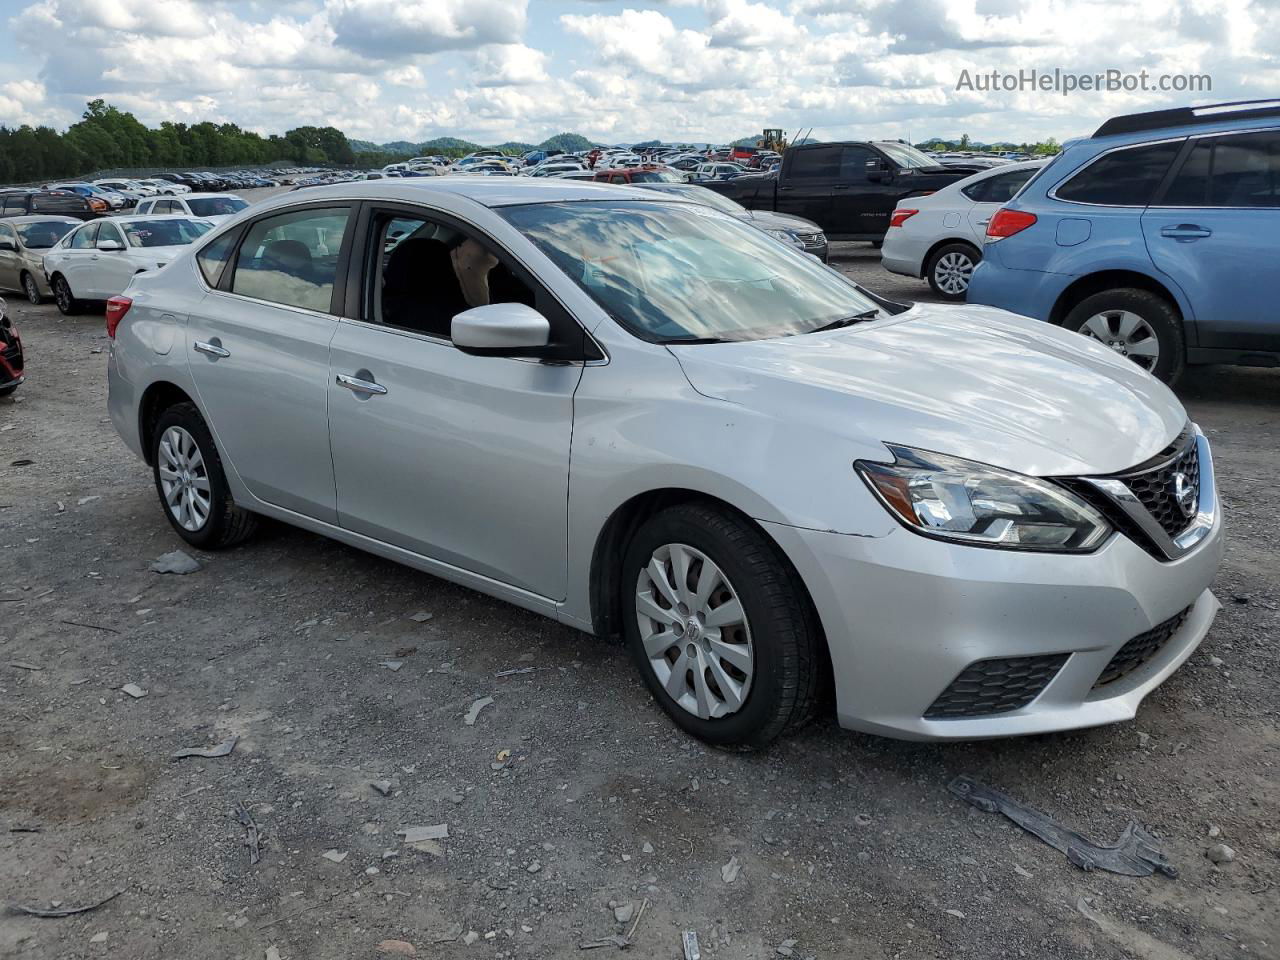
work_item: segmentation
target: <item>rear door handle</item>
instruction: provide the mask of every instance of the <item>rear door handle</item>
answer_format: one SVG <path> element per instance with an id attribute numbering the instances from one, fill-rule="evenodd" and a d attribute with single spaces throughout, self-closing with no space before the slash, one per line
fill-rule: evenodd
<path id="1" fill-rule="evenodd" d="M 1209 229 L 1193 224 L 1164 225 L 1160 232 L 1162 237 L 1185 240 L 1209 237 L 1213 232 Z"/>
<path id="2" fill-rule="evenodd" d="M 194 341 L 193 348 L 197 351 L 203 353 L 215 359 L 225 358 L 230 356 L 229 351 L 214 343 L 198 341 Z"/>
<path id="3" fill-rule="evenodd" d="M 337 374 L 336 383 L 356 393 L 372 395 L 385 395 L 389 392 L 386 387 L 376 383 L 347 375 Z"/>

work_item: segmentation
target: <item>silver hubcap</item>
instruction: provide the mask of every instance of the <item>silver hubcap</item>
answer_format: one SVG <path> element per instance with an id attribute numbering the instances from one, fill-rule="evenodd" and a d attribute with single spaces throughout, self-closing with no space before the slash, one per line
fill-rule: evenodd
<path id="1" fill-rule="evenodd" d="M 974 267 L 971 257 L 959 252 L 951 252 L 940 258 L 935 266 L 934 275 L 937 286 L 947 294 L 957 295 L 966 292 Z"/>
<path id="2" fill-rule="evenodd" d="M 211 505 L 211 488 L 205 463 L 196 442 L 189 432 L 179 426 L 172 426 L 165 431 L 159 443 L 159 472 L 163 496 L 167 508 L 179 525 L 191 532 L 199 531 L 207 522 Z"/>
<path id="3" fill-rule="evenodd" d="M 648 565 L 639 574 L 636 587 L 636 608 L 640 634 L 647 658 L 660 684 L 680 707 L 704 720 L 732 715 L 742 707 L 749 693 L 754 670 L 754 655 L 749 626 L 738 595 L 721 570 L 703 552 L 684 544 L 667 544 L 655 550 Z"/>
<path id="4" fill-rule="evenodd" d="M 1153 370 L 1159 359 L 1159 343 L 1153 328 L 1138 314 L 1123 310 L 1111 310 L 1096 314 L 1088 319 L 1081 328 L 1080 332 L 1105 344 L 1118 353 L 1129 358 L 1148 371 Z"/>
<path id="5" fill-rule="evenodd" d="M 34 280 L 29 274 L 24 277 L 24 288 L 30 302 L 34 304 L 38 303 L 40 296 L 37 286 Z"/>

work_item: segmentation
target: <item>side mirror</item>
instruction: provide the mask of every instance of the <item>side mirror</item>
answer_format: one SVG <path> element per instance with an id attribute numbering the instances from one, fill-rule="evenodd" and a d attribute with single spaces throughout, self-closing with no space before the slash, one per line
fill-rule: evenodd
<path id="1" fill-rule="evenodd" d="M 872 182 L 884 182 L 892 179 L 892 170 L 887 163 L 879 159 L 873 159 L 866 162 L 866 169 L 867 179 Z"/>
<path id="2" fill-rule="evenodd" d="M 124 249 L 123 245 L 119 240 L 104 239 L 97 242 L 97 248 L 99 251 L 110 252 L 120 251 Z"/>
<path id="3" fill-rule="evenodd" d="M 451 336 L 455 347 L 466 353 L 483 356 L 526 357 L 539 355 L 547 347 L 550 337 L 550 325 L 547 319 L 531 307 L 517 303 L 501 303 L 472 308 L 454 316 L 451 323 Z"/>

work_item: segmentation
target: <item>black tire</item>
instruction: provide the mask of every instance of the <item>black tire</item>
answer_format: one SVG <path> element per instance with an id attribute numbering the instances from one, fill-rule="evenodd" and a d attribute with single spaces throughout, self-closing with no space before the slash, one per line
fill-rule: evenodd
<path id="1" fill-rule="evenodd" d="M 166 517 L 180 537 L 193 546 L 205 550 L 216 550 L 232 546 L 246 540 L 256 531 L 259 519 L 256 515 L 237 506 L 231 496 L 219 455 L 208 427 L 194 404 L 187 402 L 168 407 L 159 417 L 150 440 L 154 483 Z M 210 506 L 205 521 L 198 529 L 190 530 L 183 526 L 167 503 L 161 476 L 162 453 L 161 441 L 170 427 L 179 427 L 192 437 L 200 453 L 209 485 Z"/>
<path id="2" fill-rule="evenodd" d="M 34 305 L 41 305 L 44 301 L 44 297 L 40 292 L 36 281 L 33 275 L 28 272 L 24 271 L 21 276 L 21 281 L 24 293 L 25 293 L 29 302 Z"/>
<path id="3" fill-rule="evenodd" d="M 941 299 L 948 302 L 962 302 L 966 299 L 968 286 L 973 270 L 981 260 L 981 253 L 971 245 L 959 241 L 945 244 L 937 249 L 929 259 L 925 269 L 925 277 L 934 293 Z M 947 284 L 953 288 L 948 290 L 943 284 L 948 282 L 948 277 L 941 276 L 945 264 L 949 269 L 948 274 L 954 282 Z M 957 276 L 953 270 L 959 270 L 961 275 Z"/>
<path id="4" fill-rule="evenodd" d="M 12 384 L 0 388 L 0 398 L 6 397 L 12 394 L 18 388 L 19 384 Z"/>
<path id="5" fill-rule="evenodd" d="M 754 523 L 719 506 L 695 503 L 673 506 L 653 516 L 636 532 L 625 552 L 620 580 L 623 602 L 624 634 L 633 659 L 652 695 L 677 725 L 690 734 L 712 745 L 763 748 L 782 734 L 800 729 L 815 716 L 828 668 L 816 616 L 802 582 L 778 547 Z M 636 586 L 639 575 L 659 547 L 681 543 L 702 552 L 719 567 L 736 591 L 750 627 L 754 661 L 752 683 L 739 710 L 721 718 L 703 719 L 682 708 L 662 686 L 645 652 L 637 617 Z"/>
<path id="6" fill-rule="evenodd" d="M 882 248 L 884 241 L 882 240 L 871 241 L 872 248 L 878 250 Z"/>
<path id="7" fill-rule="evenodd" d="M 1080 333 L 1089 320 L 1097 315 L 1115 311 L 1125 311 L 1136 314 L 1149 326 L 1158 345 L 1158 358 L 1149 372 L 1171 386 L 1178 381 L 1185 369 L 1186 357 L 1184 332 L 1181 317 L 1173 305 L 1163 297 L 1145 290 L 1134 288 L 1117 288 L 1090 295 L 1070 310 L 1063 322 L 1063 328 Z"/>
<path id="8" fill-rule="evenodd" d="M 66 280 L 62 275 L 58 274 L 51 278 L 55 301 L 61 313 L 65 315 L 77 315 L 83 312 L 84 304 L 74 296 Z"/>

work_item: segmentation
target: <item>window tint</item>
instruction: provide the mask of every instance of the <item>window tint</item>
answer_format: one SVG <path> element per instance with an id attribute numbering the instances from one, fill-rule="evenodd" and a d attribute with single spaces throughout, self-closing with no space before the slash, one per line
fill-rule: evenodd
<path id="1" fill-rule="evenodd" d="M 1160 203 L 1169 206 L 1250 207 L 1280 207 L 1280 130 L 1257 133 L 1208 138 L 1199 141 L 1185 159 Z"/>
<path id="2" fill-rule="evenodd" d="M 841 151 L 841 162 L 840 177 L 841 181 L 863 182 L 867 181 L 867 163 L 875 159 L 875 155 L 867 149 L 858 147 L 844 147 Z"/>
<path id="3" fill-rule="evenodd" d="M 379 254 L 377 260 L 368 267 L 369 286 L 366 300 L 367 319 L 449 340 L 452 320 L 455 315 L 473 307 L 498 303 L 521 303 L 536 307 L 536 295 L 487 245 L 447 225 L 419 217 L 383 216 L 374 221 L 379 241 L 368 246 Z"/>
<path id="4" fill-rule="evenodd" d="M 1011 200 L 1036 170 L 1029 168 L 1024 170 L 1010 172 L 989 177 L 962 189 L 962 193 L 975 202 L 1004 203 Z"/>
<path id="5" fill-rule="evenodd" d="M 1174 141 L 1117 150 L 1098 158 L 1057 189 L 1055 194 L 1058 199 L 1086 203 L 1123 206 L 1146 206 L 1184 141 Z"/>
<path id="6" fill-rule="evenodd" d="M 789 170 L 789 176 L 799 179 L 835 179 L 840 173 L 840 147 L 826 147 L 824 148 L 808 148 L 795 151 L 793 160 Z"/>
<path id="7" fill-rule="evenodd" d="M 11 195 L 4 199 L 4 205 L 3 210 L 6 215 L 10 215 L 25 212 L 27 203 L 26 198 L 21 195 Z"/>
<path id="8" fill-rule="evenodd" d="M 75 249 L 88 249 L 95 246 L 98 229 L 98 223 L 91 223 L 75 232 L 72 237 L 69 244 L 70 248 Z"/>
<path id="9" fill-rule="evenodd" d="M 205 280 L 210 287 L 216 288 L 220 281 L 227 263 L 231 255 L 237 231 L 233 230 L 210 243 L 197 253 L 196 258 L 200 270 Z"/>
<path id="10" fill-rule="evenodd" d="M 231 289 L 236 293 L 255 298 L 330 313 L 337 260 L 349 217 L 348 208 L 304 209 L 267 218 L 256 223 L 250 228 L 241 245 Z"/>

